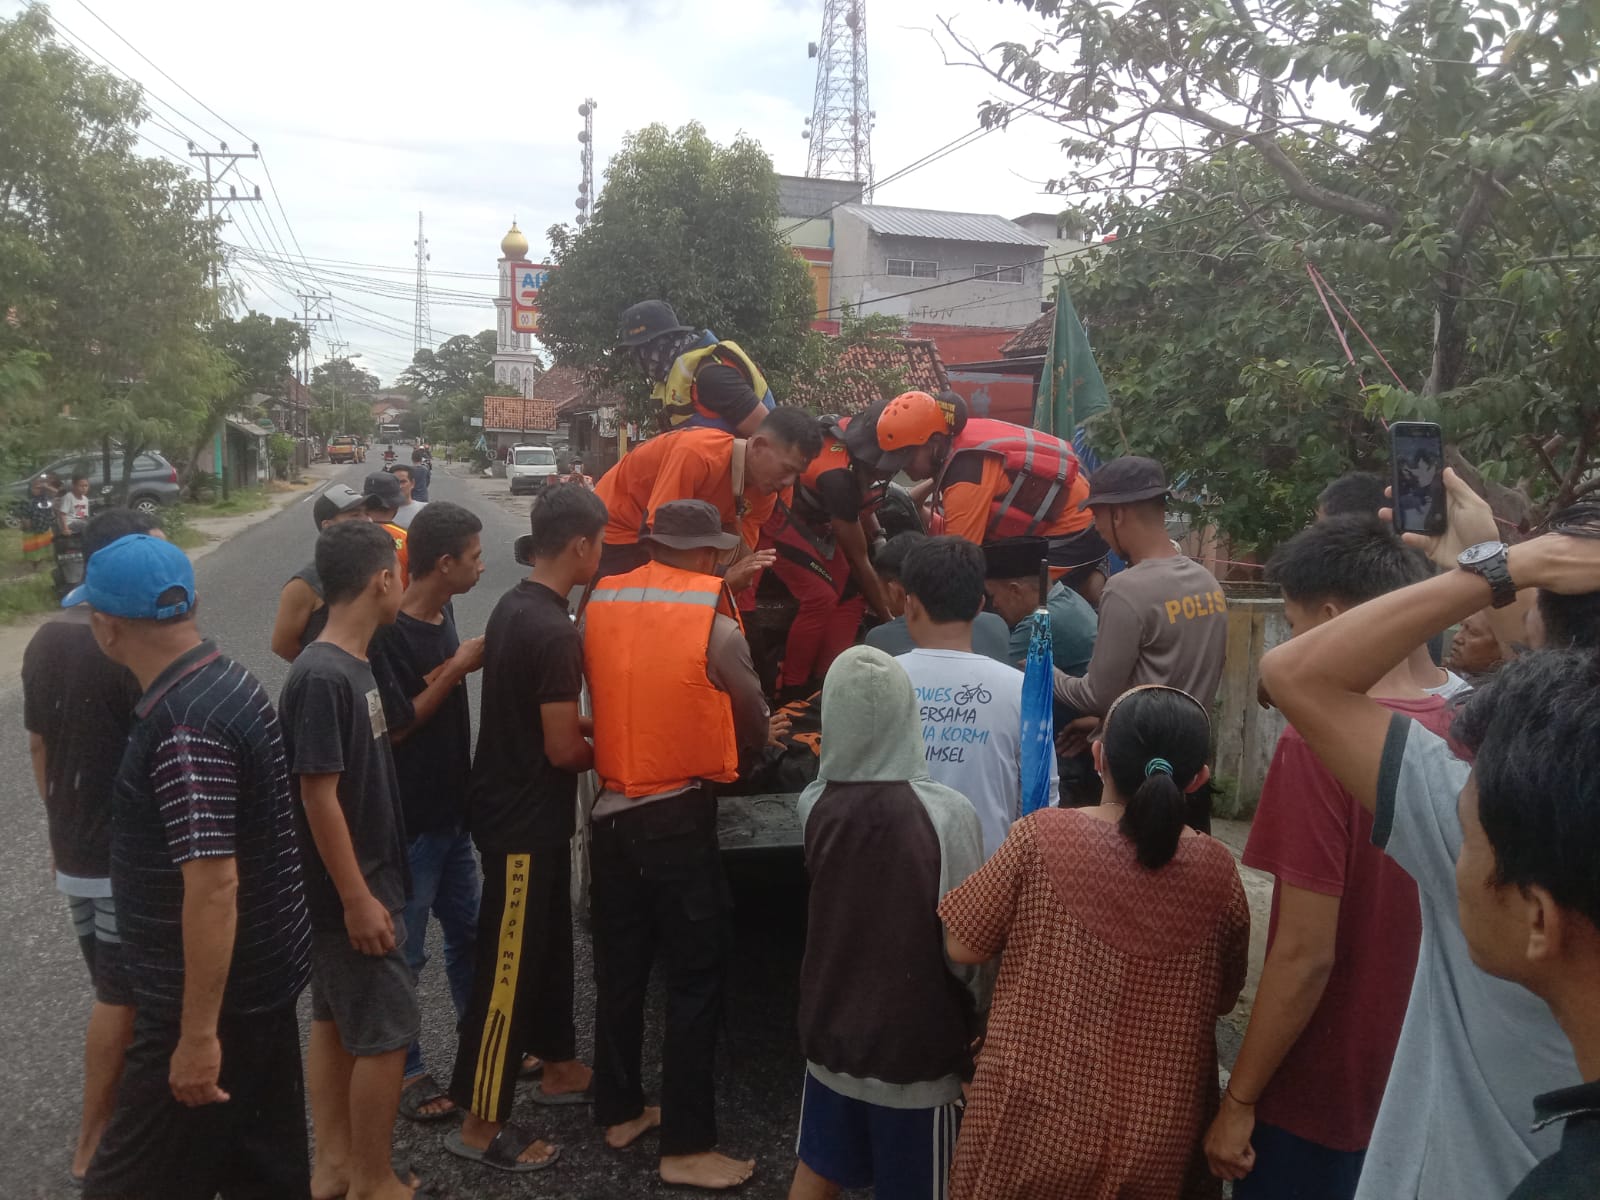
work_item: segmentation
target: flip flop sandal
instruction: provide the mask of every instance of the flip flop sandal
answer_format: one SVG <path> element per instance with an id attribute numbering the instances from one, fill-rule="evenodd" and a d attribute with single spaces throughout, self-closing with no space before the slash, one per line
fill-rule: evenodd
<path id="1" fill-rule="evenodd" d="M 592 1088 L 579 1092 L 547 1093 L 540 1087 L 529 1090 L 529 1094 L 534 1103 L 542 1106 L 555 1107 L 590 1105 L 593 1101 Z"/>
<path id="2" fill-rule="evenodd" d="M 544 1170 L 552 1166 L 560 1159 L 560 1147 L 553 1147 L 550 1157 L 540 1162 L 521 1162 L 519 1157 L 533 1144 L 541 1139 L 531 1130 L 515 1123 L 506 1123 L 497 1133 L 487 1148 L 480 1150 L 466 1145 L 459 1130 L 445 1140 L 444 1147 L 449 1153 L 494 1169 L 513 1174 L 528 1174 Z"/>
<path id="3" fill-rule="evenodd" d="M 450 1120 L 460 1116 L 460 1110 L 452 1100 L 450 1107 L 441 1111 L 423 1111 L 427 1106 L 441 1100 L 450 1100 L 449 1096 L 441 1089 L 430 1074 L 423 1074 L 405 1085 L 402 1091 L 399 1108 L 400 1113 L 408 1119 L 423 1124 Z"/>

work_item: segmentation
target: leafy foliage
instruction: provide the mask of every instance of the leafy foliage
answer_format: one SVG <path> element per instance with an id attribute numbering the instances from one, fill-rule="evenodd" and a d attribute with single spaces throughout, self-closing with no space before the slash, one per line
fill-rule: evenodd
<path id="1" fill-rule="evenodd" d="M 43 9 L 29 9 L 0 27 L 0 235 L 0 366 L 26 360 L 42 379 L 31 406 L 17 387 L 8 386 L 3 397 L 8 437 L 28 439 L 37 451 L 64 442 L 119 438 L 127 461 L 148 445 L 184 446 L 207 420 L 209 405 L 231 385 L 229 362 L 201 332 L 218 310 L 209 276 L 217 253 L 214 229 L 204 216 L 203 189 L 178 166 L 141 157 L 136 151 L 138 127 L 147 117 L 141 90 L 57 43 Z"/>
<path id="2" fill-rule="evenodd" d="M 496 351 L 497 336 L 494 330 L 485 330 L 475 335 L 458 335 L 446 340 L 435 350 L 418 350 L 412 363 L 400 377 L 399 384 L 415 392 L 423 402 L 422 410 L 414 415 L 418 427 L 413 431 L 403 415 L 401 424 L 408 432 L 419 433 L 435 445 L 475 440 L 478 432 L 469 424 L 469 418 L 482 415 L 483 398 L 499 391 L 494 379 L 492 358 Z"/>
<path id="3" fill-rule="evenodd" d="M 1068 200 L 1121 194 L 1084 210 L 1119 240 L 1071 268 L 1073 293 L 1089 322 L 1116 405 L 1093 429 L 1100 444 L 1158 450 L 1219 498 L 1219 523 L 1243 542 L 1264 546 L 1305 518 L 1314 481 L 1381 456 L 1379 417 L 1437 418 L 1460 453 L 1475 460 L 1500 515 L 1523 522 L 1532 510 L 1588 491 L 1589 450 L 1600 441 L 1600 404 L 1592 399 L 1600 113 L 1596 6 L 1581 0 L 1532 5 L 1483 0 L 1348 0 L 1332 5 L 1299 0 L 1137 0 L 1112 10 L 1093 0 L 1017 0 L 1057 24 L 1034 45 L 1004 44 L 988 54 L 951 32 L 967 57 L 1014 91 L 1015 100 L 987 106 L 985 120 L 1005 123 L 1025 104 L 1059 122 L 1072 168 L 1049 186 Z M 1394 381 L 1343 314 L 1338 319 L 1362 365 L 1350 370 L 1306 274 L 1314 263 L 1397 371 Z"/>
<path id="4" fill-rule="evenodd" d="M 729 147 L 716 144 L 693 122 L 674 133 L 657 124 L 631 134 L 610 165 L 591 221 L 578 232 L 560 225 L 549 231 L 556 267 L 541 294 L 541 338 L 561 364 L 600 369 L 606 383 L 630 398 L 641 416 L 649 389 L 629 355 L 613 355 L 622 310 L 641 299 L 666 299 L 685 324 L 710 329 L 747 350 L 763 370 L 780 401 L 796 383 L 816 300 L 808 269 L 784 241 L 778 230 L 777 179 L 770 159 L 755 141 L 740 135 Z"/>

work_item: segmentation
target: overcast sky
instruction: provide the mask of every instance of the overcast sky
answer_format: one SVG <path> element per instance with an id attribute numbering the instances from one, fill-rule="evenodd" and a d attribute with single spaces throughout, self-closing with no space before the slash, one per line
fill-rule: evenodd
<path id="1" fill-rule="evenodd" d="M 698 120 L 721 142 L 743 131 L 761 141 L 782 173 L 805 173 L 804 121 L 811 112 L 816 73 L 806 45 L 820 36 L 822 0 L 405 0 L 279 0 L 272 4 L 219 4 L 212 0 L 88 0 L 55 0 L 50 9 L 61 28 L 153 93 L 150 143 L 182 157 L 185 139 L 249 149 L 230 123 L 259 143 L 283 206 L 275 205 L 260 162 L 242 162 L 243 192 L 260 182 L 267 203 L 233 205 L 227 239 L 250 253 L 304 252 L 310 268 L 240 257 L 232 270 L 249 307 L 276 315 L 298 313 L 295 291 L 331 291 L 337 324 L 318 327 L 318 355 L 338 336 L 388 383 L 410 361 L 417 211 L 421 210 L 430 242 L 433 340 L 493 326 L 493 273 L 499 242 L 514 214 L 539 256 L 550 224 L 572 219 L 580 174 L 577 106 L 587 95 L 596 99 L 596 183 L 627 130 Z M 943 15 L 979 44 L 1032 37 L 1035 20 L 1017 4 L 982 0 L 866 0 L 876 173 L 880 178 L 977 126 L 977 106 L 996 89 L 978 71 L 948 66 L 929 32 Z M 879 191 L 878 203 L 1015 215 L 1059 207 L 1033 183 L 1065 169 L 1051 127 L 1035 120 L 992 135 Z M 0 0 L 7 17 L 24 5 Z"/>

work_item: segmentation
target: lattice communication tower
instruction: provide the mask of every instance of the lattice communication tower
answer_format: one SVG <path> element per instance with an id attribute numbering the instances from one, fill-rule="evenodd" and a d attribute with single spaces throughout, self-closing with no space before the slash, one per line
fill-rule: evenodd
<path id="1" fill-rule="evenodd" d="M 594 151 L 593 146 L 593 113 L 598 104 L 591 98 L 586 98 L 577 111 L 584 121 L 584 128 L 577 134 L 581 147 L 581 177 L 576 205 L 577 210 L 576 223 L 581 227 L 587 223 L 595 200 L 593 176 Z"/>
<path id="2" fill-rule="evenodd" d="M 414 354 L 421 349 L 433 347 L 427 273 L 427 264 L 431 257 L 427 249 L 428 243 L 423 231 L 423 212 L 418 213 L 418 235 L 414 244 L 416 251 L 415 313 L 414 324 Z"/>
<path id="3" fill-rule="evenodd" d="M 850 179 L 862 184 L 864 202 L 871 202 L 873 183 L 871 133 L 875 117 L 869 98 L 865 0 L 825 0 L 821 41 L 808 45 L 809 54 L 818 62 L 813 112 L 803 136 L 809 140 L 807 175 L 818 178 Z"/>

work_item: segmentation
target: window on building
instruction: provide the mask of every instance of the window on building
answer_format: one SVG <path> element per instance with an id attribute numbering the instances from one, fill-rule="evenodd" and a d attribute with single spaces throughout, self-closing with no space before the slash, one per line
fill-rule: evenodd
<path id="1" fill-rule="evenodd" d="M 888 276 L 925 279 L 937 279 L 939 274 L 939 263 L 931 260 L 912 260 L 889 258 L 887 262 L 887 272 Z"/>
<path id="2" fill-rule="evenodd" d="M 973 268 L 973 278 L 985 281 L 1007 283 L 1024 283 L 1024 268 L 1019 265 L 1013 266 L 989 264 L 979 264 Z"/>

